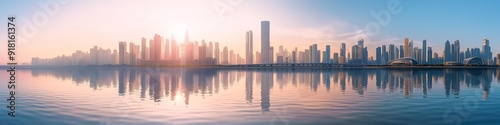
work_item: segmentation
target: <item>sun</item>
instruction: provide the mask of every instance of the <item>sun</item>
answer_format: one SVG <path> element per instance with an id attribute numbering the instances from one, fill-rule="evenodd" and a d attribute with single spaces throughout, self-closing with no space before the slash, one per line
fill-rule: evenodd
<path id="1" fill-rule="evenodd" d="M 188 29 L 187 28 L 184 24 L 176 24 L 178 25 L 174 25 L 170 31 L 170 34 L 173 35 L 174 35 L 175 39 L 178 43 L 183 42 L 184 42 L 185 37 L 185 33 L 186 33 Z"/>

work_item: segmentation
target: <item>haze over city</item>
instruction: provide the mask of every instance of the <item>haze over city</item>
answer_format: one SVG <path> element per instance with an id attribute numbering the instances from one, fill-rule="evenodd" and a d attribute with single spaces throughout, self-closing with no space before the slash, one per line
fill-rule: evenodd
<path id="1" fill-rule="evenodd" d="M 56 4 L 58 9 L 48 16 L 46 21 L 37 25 L 35 17 L 41 12 L 48 13 L 44 8 L 45 4 L 18 1 L 1 4 L 3 9 L 16 8 L 23 11 L 7 12 L 1 10 L 0 15 L 17 15 L 22 25 L 25 21 L 32 22 L 37 32 L 27 33 L 22 26 L 18 29 L 22 41 L 17 46 L 17 52 L 18 62 L 30 62 L 32 57 L 50 58 L 62 55 L 70 55 L 77 50 L 87 51 L 94 46 L 98 46 L 104 49 L 118 50 L 118 41 L 132 42 L 139 46 L 142 38 L 152 39 L 156 33 L 162 36 L 174 35 L 179 41 L 183 41 L 185 31 L 189 30 L 190 41 L 205 41 L 219 42 L 221 47 L 226 46 L 242 56 L 245 54 L 245 33 L 249 30 L 253 30 L 253 51 L 260 51 L 260 21 L 267 20 L 271 22 L 270 37 L 270 44 L 276 49 L 281 45 L 290 51 L 296 47 L 300 50 L 306 49 L 313 44 L 318 44 L 318 49 L 325 50 L 325 45 L 330 45 L 332 53 L 338 53 L 341 43 L 347 43 L 347 52 L 351 52 L 351 46 L 357 44 L 358 40 L 363 39 L 370 56 L 375 56 L 376 47 L 389 44 L 402 45 L 406 36 L 417 46 L 421 46 L 422 40 L 427 40 L 428 46 L 432 46 L 434 51 L 440 54 L 444 49 L 444 44 L 447 40 L 452 41 L 459 40 L 463 50 L 467 47 L 480 49 L 484 36 L 491 41 L 492 54 L 496 55 L 500 50 L 496 50 L 500 45 L 496 43 L 500 27 L 496 24 L 500 19 L 493 15 L 500 10 L 494 6 L 500 3 L 496 1 L 432 1 L 428 0 L 420 1 L 395 0 L 381 1 L 318 1 L 314 2 L 300 1 L 251 1 L 245 0 L 229 2 L 220 0 L 208 1 L 199 1 L 154 1 L 139 3 L 134 3 L 130 1 L 71 1 Z M 373 22 L 380 26 L 380 33 L 365 30 Z M 388 11 L 390 18 L 380 14 Z M 219 10 L 221 6 L 226 10 L 222 14 Z M 383 19 L 386 24 L 378 22 L 378 18 Z M 5 63 L 8 59 L 2 58 L 0 62 Z M 3 46 L 0 51 L 6 51 Z M 392 8 L 399 11 L 390 11 Z"/>

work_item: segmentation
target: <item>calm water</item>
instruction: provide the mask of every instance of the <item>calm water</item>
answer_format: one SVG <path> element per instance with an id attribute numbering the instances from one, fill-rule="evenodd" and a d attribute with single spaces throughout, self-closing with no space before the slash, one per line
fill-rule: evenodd
<path id="1" fill-rule="evenodd" d="M 295 124 L 416 124 L 454 125 L 459 124 L 500 124 L 500 93 L 499 89 L 500 69 L 427 69 L 423 70 L 413 69 L 322 69 L 255 69 L 251 70 L 229 69 L 116 68 L 101 68 L 26 69 L 17 71 L 17 103 L 16 118 L 7 117 L 7 89 L 6 84 L 8 72 L 0 72 L 0 81 L 4 82 L 0 88 L 1 106 L 1 125 L 58 125 L 71 124 L 94 125 L 152 125 L 175 124 L 256 124 L 262 125 Z"/>

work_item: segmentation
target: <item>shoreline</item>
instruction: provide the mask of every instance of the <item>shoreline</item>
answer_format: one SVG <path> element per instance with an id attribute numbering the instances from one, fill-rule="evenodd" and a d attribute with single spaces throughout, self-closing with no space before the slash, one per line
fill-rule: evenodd
<path id="1" fill-rule="evenodd" d="M 400 68 L 409 69 L 479 69 L 492 68 L 497 69 L 495 68 L 500 68 L 500 66 L 493 65 L 475 66 L 399 66 L 377 65 L 367 65 L 363 66 L 357 65 L 350 66 L 348 65 L 326 66 L 266 66 L 262 67 L 256 66 L 234 65 L 209 65 L 187 66 L 143 66 L 121 65 L 96 65 L 74 66 L 43 66 L 21 65 L 17 65 L 16 68 L 25 69 L 29 69 L 52 68 L 145 68 L 149 67 L 162 68 L 213 68 L 236 69 L 281 69 L 285 68 L 302 69 L 375 69 L 379 68 L 384 69 L 396 69 Z M 0 65 L 1 70 L 2 69 L 11 67 L 8 65 Z"/>

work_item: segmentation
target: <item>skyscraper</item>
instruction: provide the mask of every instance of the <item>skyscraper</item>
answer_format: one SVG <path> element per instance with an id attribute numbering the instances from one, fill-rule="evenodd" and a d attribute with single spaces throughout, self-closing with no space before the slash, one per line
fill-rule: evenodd
<path id="1" fill-rule="evenodd" d="M 253 64 L 253 34 L 251 30 L 250 30 L 246 32 L 246 54 L 245 58 L 246 60 L 246 64 Z"/>
<path id="2" fill-rule="evenodd" d="M 270 55 L 267 56 L 271 57 L 269 59 L 271 60 L 268 60 L 270 64 L 271 63 L 274 63 L 274 55 L 275 55 L 274 51 L 274 47 L 271 46 L 269 49 L 269 51 Z"/>
<path id="3" fill-rule="evenodd" d="M 346 60 L 346 44 L 344 43 L 342 43 L 340 47 L 340 58 L 344 60 L 345 62 Z"/>
<path id="4" fill-rule="evenodd" d="M 216 62 L 217 63 L 221 62 L 220 61 L 220 56 L 219 43 L 217 42 L 215 42 L 214 55 Z"/>
<path id="5" fill-rule="evenodd" d="M 408 45 L 408 57 L 414 57 L 414 50 L 413 45 L 413 41 L 410 41 Z"/>
<path id="6" fill-rule="evenodd" d="M 487 64 L 489 64 L 491 61 L 492 56 L 490 44 L 489 46 L 489 40 L 485 37 L 483 40 L 483 44 L 481 54 L 482 57 L 486 63 Z"/>
<path id="7" fill-rule="evenodd" d="M 500 65 L 500 54 L 497 54 L 496 58 L 497 56 L 497 60 L 496 65 Z"/>
<path id="8" fill-rule="evenodd" d="M 434 64 L 434 62 L 432 58 L 433 50 L 432 52 L 432 47 L 428 47 L 428 54 L 427 61 L 428 59 L 428 64 Z"/>
<path id="9" fill-rule="evenodd" d="M 443 53 L 444 62 L 449 61 L 451 61 L 451 46 L 449 41 L 447 40 L 445 43 L 445 49 Z"/>
<path id="10" fill-rule="evenodd" d="M 381 64 L 382 60 L 380 59 L 382 59 L 381 48 L 382 47 L 377 47 L 376 50 L 376 64 Z"/>
<path id="11" fill-rule="evenodd" d="M 396 59 L 395 58 L 395 45 L 394 44 L 390 44 L 389 47 L 388 57 L 388 61 Z"/>
<path id="12" fill-rule="evenodd" d="M 388 54 L 386 49 L 386 45 L 382 45 L 382 51 L 381 49 L 382 58 L 382 62 L 380 63 L 385 64 L 388 62 Z"/>
<path id="13" fill-rule="evenodd" d="M 119 63 L 120 65 L 124 65 L 126 64 L 125 61 L 125 56 L 127 49 L 126 51 L 126 46 L 127 48 L 126 42 L 119 42 Z"/>
<path id="14" fill-rule="evenodd" d="M 143 37 L 141 40 L 141 58 L 143 61 L 146 60 L 146 51 L 147 53 L 146 49 L 147 45 L 146 47 L 146 38 Z"/>
<path id="15" fill-rule="evenodd" d="M 318 53 L 316 52 L 318 51 L 317 48 L 317 44 L 314 44 L 310 46 L 310 55 L 309 53 L 310 57 L 310 62 L 313 63 L 320 63 L 315 61 L 319 60 L 317 59 L 316 58 Z"/>
<path id="16" fill-rule="evenodd" d="M 427 41 L 425 40 L 423 40 L 422 53 L 423 51 L 422 58 L 422 62 L 420 63 L 425 64 L 428 62 L 427 59 Z"/>
<path id="17" fill-rule="evenodd" d="M 358 46 L 357 56 L 358 58 L 356 59 L 358 59 L 362 62 L 360 63 L 364 63 L 365 59 L 364 58 L 364 39 L 362 39 L 358 41 L 358 43 L 357 48 Z"/>
<path id="18" fill-rule="evenodd" d="M 171 59 L 170 55 L 171 57 L 170 50 L 170 44 L 169 39 L 165 39 L 165 47 L 164 56 L 165 60 L 170 60 Z"/>
<path id="19" fill-rule="evenodd" d="M 396 58 L 403 58 L 404 56 L 404 45 L 400 45 L 399 50 L 399 57 Z"/>
<path id="20" fill-rule="evenodd" d="M 409 45 L 409 40 L 410 39 L 406 38 L 404 40 L 404 57 L 409 57 L 410 56 L 409 53 L 409 47 L 408 49 Z"/>
<path id="21" fill-rule="evenodd" d="M 323 60 L 324 63 L 330 63 L 330 45 L 326 45 L 326 49 L 325 53 L 323 57 L 324 57 Z"/>
<path id="22" fill-rule="evenodd" d="M 131 62 L 128 62 L 132 65 L 136 65 L 136 56 L 137 58 L 135 51 L 136 51 L 135 48 L 135 44 L 131 42 L 130 41 L 129 52 L 129 61 Z"/>
<path id="23" fill-rule="evenodd" d="M 262 63 L 266 64 L 271 63 L 272 63 L 271 61 L 272 57 L 270 57 L 271 53 L 269 52 L 270 48 L 270 22 L 268 21 L 261 21 L 261 59 Z"/>
<path id="24" fill-rule="evenodd" d="M 208 45 L 207 52 L 207 58 L 213 58 L 213 44 L 211 40 Z"/>
<path id="25" fill-rule="evenodd" d="M 452 61 L 458 62 L 462 62 L 460 56 L 460 44 L 459 40 L 456 40 L 454 43 L 454 54 L 453 52 L 454 58 L 455 60 Z"/>

